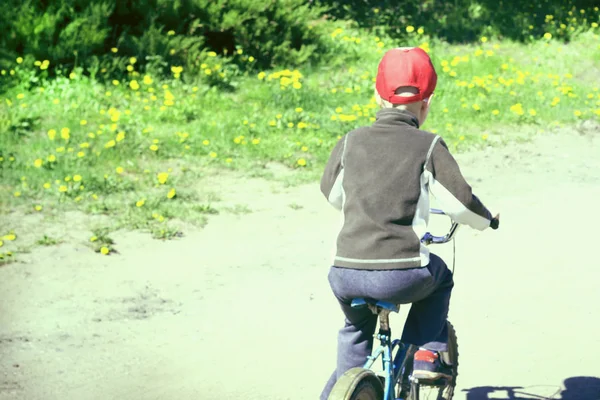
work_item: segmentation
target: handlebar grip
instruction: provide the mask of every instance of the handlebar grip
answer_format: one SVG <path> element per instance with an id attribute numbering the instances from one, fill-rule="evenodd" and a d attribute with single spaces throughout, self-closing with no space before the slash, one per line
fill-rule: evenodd
<path id="1" fill-rule="evenodd" d="M 499 226 L 499 219 L 495 218 L 492 218 L 490 225 L 491 228 L 495 230 L 497 230 Z"/>

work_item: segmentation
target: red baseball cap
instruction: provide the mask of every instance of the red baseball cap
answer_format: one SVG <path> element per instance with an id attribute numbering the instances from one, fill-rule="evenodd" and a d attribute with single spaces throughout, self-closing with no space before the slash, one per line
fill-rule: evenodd
<path id="1" fill-rule="evenodd" d="M 383 99 L 388 101 L 393 104 L 407 104 L 423 100 L 429 97 L 433 92 L 436 86 L 437 80 L 437 75 L 431 60 L 428 55 L 423 49 L 417 47 L 415 48 L 398 48 L 392 49 L 386 52 L 379 64 L 376 80 L 376 90 Z M 399 96 L 395 94 L 396 89 L 404 86 L 411 86 L 417 88 L 418 93 L 410 97 Z"/>

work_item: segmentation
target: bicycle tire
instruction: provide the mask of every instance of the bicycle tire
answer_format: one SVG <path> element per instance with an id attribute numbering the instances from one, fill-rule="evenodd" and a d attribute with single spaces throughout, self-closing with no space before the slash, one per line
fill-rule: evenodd
<path id="1" fill-rule="evenodd" d="M 458 374 L 459 358 L 458 343 L 457 338 L 456 331 L 453 325 L 447 320 L 448 330 L 448 334 L 449 338 L 448 343 L 449 357 L 452 363 L 452 368 L 453 376 L 451 385 L 448 386 L 448 392 L 445 397 L 442 397 L 443 400 L 452 400 L 457 381 Z"/>
<path id="2" fill-rule="evenodd" d="M 346 371 L 337 381 L 328 397 L 328 400 L 379 400 L 383 399 L 384 389 L 380 380 L 374 372 L 368 369 L 357 367 Z"/>

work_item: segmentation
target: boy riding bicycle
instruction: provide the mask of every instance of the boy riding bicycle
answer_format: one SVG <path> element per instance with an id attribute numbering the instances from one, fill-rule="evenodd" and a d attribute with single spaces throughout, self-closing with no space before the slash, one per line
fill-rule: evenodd
<path id="1" fill-rule="evenodd" d="M 365 297 L 400 304 L 412 303 L 404 328 L 401 341 L 420 347 L 415 354 L 413 376 L 423 379 L 437 379 L 449 375 L 447 348 L 448 335 L 446 322 L 453 283 L 452 274 L 442 259 L 432 253 L 419 241 L 426 232 L 429 219 L 429 193 L 434 195 L 446 213 L 455 221 L 479 230 L 498 227 L 498 221 L 473 193 L 441 137 L 419 129 L 427 117 L 437 80 L 436 72 L 427 53 L 419 48 L 397 48 L 386 52 L 378 67 L 375 95 L 381 107 L 372 126 L 358 128 L 348 133 L 338 141 L 325 168 L 321 182 L 321 190 L 330 203 L 343 213 L 343 225 L 337 238 L 336 255 L 328 276 L 331 287 L 345 315 L 345 326 L 339 331 L 337 365 L 321 394 L 321 400 L 326 400 L 337 379 L 351 368 L 362 366 L 372 349 L 377 317 L 370 310 L 351 308 L 350 303 L 353 298 Z"/>

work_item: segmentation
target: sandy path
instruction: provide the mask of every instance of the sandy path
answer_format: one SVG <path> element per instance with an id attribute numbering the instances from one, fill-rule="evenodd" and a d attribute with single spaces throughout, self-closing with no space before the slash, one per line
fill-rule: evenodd
<path id="1" fill-rule="evenodd" d="M 207 227 L 176 241 L 159 242 L 137 232 L 115 235 L 120 255 L 102 258 L 77 243 L 37 249 L 23 257 L 23 262 L 0 268 L 0 399 L 30 400 L 129 399 L 232 399 L 315 400 L 334 365 L 336 332 L 343 320 L 329 289 L 326 277 L 339 216 L 323 199 L 316 184 L 272 192 L 276 184 L 263 181 L 228 178 L 220 189 L 226 202 L 247 204 L 254 212 L 245 216 L 223 215 L 212 217 Z M 560 390 L 565 379 L 574 377 L 562 399 L 600 400 L 600 325 L 598 321 L 600 262 L 592 254 L 600 213 L 591 211 L 600 204 L 600 132 L 595 128 L 581 136 L 572 132 L 542 137 L 530 144 L 474 152 L 458 157 L 464 172 L 478 194 L 494 210 L 502 212 L 502 230 L 481 233 L 462 228 L 457 239 L 456 283 L 449 316 L 457 328 L 461 355 L 458 399 L 485 400 L 486 386 L 525 386 L 527 392 L 547 397 Z M 398 334 L 408 307 L 392 323 Z M 439 254 L 451 261 L 451 247 L 438 248 Z M 507 391 L 496 391 L 489 398 L 508 398 Z M 288 207 L 292 203 L 302 204 L 301 210 Z M 581 387 L 584 376 L 590 377 L 585 388 Z"/>

